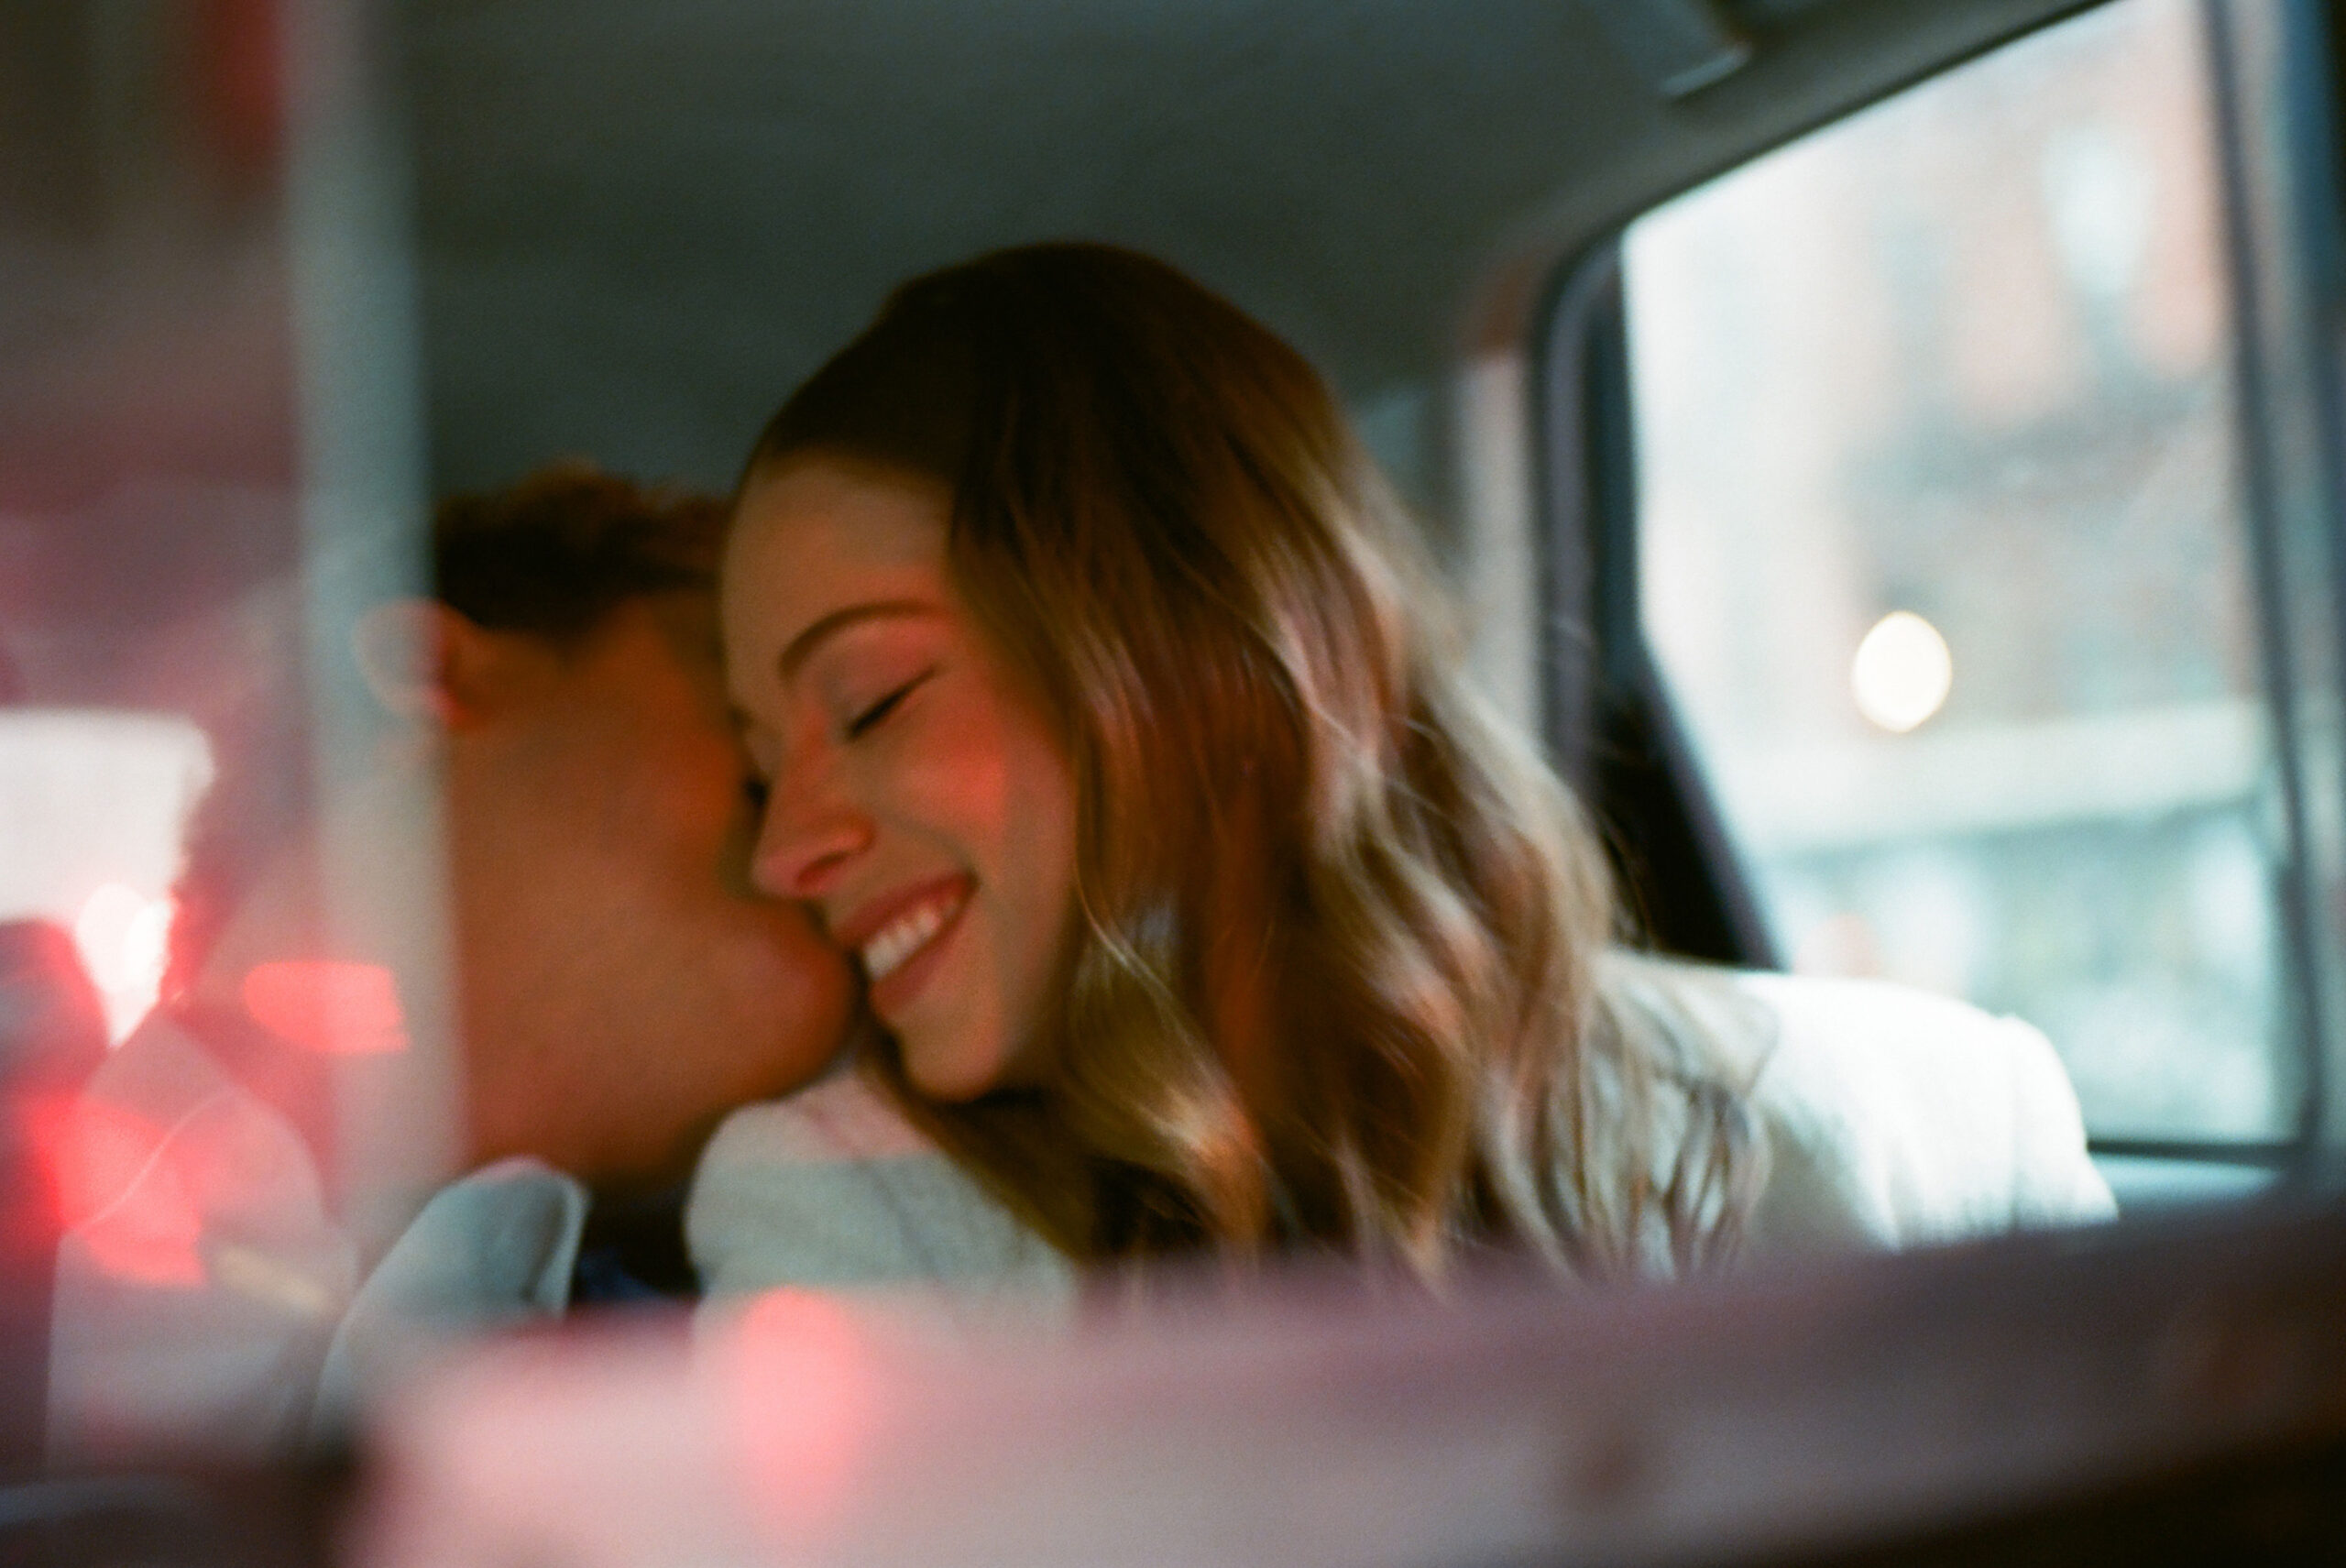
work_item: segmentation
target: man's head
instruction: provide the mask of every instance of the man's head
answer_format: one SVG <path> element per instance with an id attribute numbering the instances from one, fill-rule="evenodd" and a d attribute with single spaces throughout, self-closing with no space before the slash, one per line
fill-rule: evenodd
<path id="1" fill-rule="evenodd" d="M 545 469 L 502 492 L 452 498 L 435 516 L 434 664 L 427 682 L 441 735 L 473 1154 L 479 1158 L 530 1152 L 589 1178 L 653 1179 L 678 1173 L 719 1114 L 806 1081 L 837 1051 L 852 1000 L 845 966 L 800 909 L 758 897 L 746 880 L 745 768 L 726 707 L 713 588 L 724 510 L 710 498 L 648 491 L 580 464 Z"/>
<path id="2" fill-rule="evenodd" d="M 728 1109 L 802 1084 L 836 1053 L 852 1005 L 850 977 L 800 909 L 756 896 L 746 881 L 745 768 L 725 705 L 712 586 L 724 512 L 710 498 L 642 488 L 581 463 L 545 467 L 505 490 L 454 497 L 438 508 L 432 537 L 435 598 L 379 606 L 356 628 L 357 661 L 389 722 L 372 771 L 436 765 L 444 791 L 456 996 L 465 1053 L 466 1152 L 473 1162 L 528 1153 L 604 1186 L 655 1183 L 681 1176 L 708 1129 Z"/>

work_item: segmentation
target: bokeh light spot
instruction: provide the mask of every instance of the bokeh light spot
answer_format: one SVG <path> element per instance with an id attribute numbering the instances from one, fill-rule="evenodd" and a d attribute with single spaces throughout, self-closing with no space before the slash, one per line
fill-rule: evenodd
<path id="1" fill-rule="evenodd" d="M 1851 668 L 1851 687 L 1858 708 L 1870 723 L 1893 733 L 1909 733 L 1937 713 L 1945 703 L 1953 685 L 1952 654 L 1945 639 L 1930 622 L 1913 612 L 1900 610 L 1882 617 L 1859 643 Z"/>
<path id="2" fill-rule="evenodd" d="M 241 986 L 241 999 L 247 1014 L 263 1027 L 290 1043 L 315 1054 L 336 1056 L 378 1056 L 406 1049 L 408 1042 L 394 978 L 384 966 L 335 960 L 310 959 L 264 963 L 248 971 Z"/>
<path id="3" fill-rule="evenodd" d="M 169 961 L 169 941 L 177 906 L 169 896 L 150 897 L 121 883 L 109 883 L 94 890 L 82 905 L 74 923 L 75 944 L 91 981 L 100 993 L 106 1016 L 110 1040 L 118 1043 L 155 1004 Z"/>
<path id="4" fill-rule="evenodd" d="M 739 1365 L 732 1381 L 734 1425 L 752 1514 L 781 1538 L 804 1545 L 837 1521 L 864 1455 L 876 1398 L 871 1351 L 859 1326 L 840 1304 L 812 1292 L 779 1288 L 758 1297 L 737 1325 Z"/>

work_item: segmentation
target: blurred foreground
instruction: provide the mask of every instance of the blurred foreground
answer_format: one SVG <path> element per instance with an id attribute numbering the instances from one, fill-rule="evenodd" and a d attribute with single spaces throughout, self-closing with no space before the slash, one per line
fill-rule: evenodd
<path id="1" fill-rule="evenodd" d="M 1211 1288 L 1104 1316 L 1069 1343 L 945 1343 L 919 1324 L 804 1295 L 761 1297 L 723 1321 L 641 1320 L 484 1347 L 427 1380 L 381 1423 L 350 1477 L 92 1483 L 7 1494 L 0 1555 L 12 1562 L 256 1564 L 333 1560 L 365 1568 L 794 1563 L 1379 1564 L 1525 1563 L 2337 1563 L 2346 1541 L 2346 1212 L 2271 1212 L 2047 1235 L 1681 1289 L 1559 1296 L 1551 1285 L 1503 1274 L 1468 1282 L 1447 1302 L 1303 1276 L 1239 1299 Z"/>

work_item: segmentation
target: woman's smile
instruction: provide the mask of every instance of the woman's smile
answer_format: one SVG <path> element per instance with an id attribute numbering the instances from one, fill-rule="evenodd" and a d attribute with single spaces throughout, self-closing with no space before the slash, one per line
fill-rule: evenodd
<path id="1" fill-rule="evenodd" d="M 839 927 L 834 938 L 858 958 L 869 985 L 872 1004 L 884 1023 L 895 1024 L 896 1014 L 933 970 L 950 942 L 975 887 L 972 879 L 962 873 L 871 901 Z"/>

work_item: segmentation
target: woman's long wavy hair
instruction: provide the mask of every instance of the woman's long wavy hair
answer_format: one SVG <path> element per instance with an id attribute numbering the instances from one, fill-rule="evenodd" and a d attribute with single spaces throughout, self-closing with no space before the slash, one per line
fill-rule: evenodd
<path id="1" fill-rule="evenodd" d="M 1438 1275 L 1466 1249 L 1526 1246 L 1575 1274 L 1684 1268 L 1731 1245 L 1756 1159 L 1740 1093 L 1658 1009 L 1617 1000 L 1595 978 L 1615 916 L 1603 853 L 1563 788 L 1490 723 L 1459 682 L 1441 594 L 1415 547 L 1415 532 L 1310 364 L 1269 331 L 1163 263 L 1108 247 L 1051 244 L 997 253 L 913 280 L 780 411 L 759 439 L 744 487 L 788 458 L 830 454 L 937 478 L 952 490 L 948 563 L 959 593 L 1058 724 L 1076 776 L 1077 929 L 1037 1057 L 1048 1064 L 1041 1089 L 950 1106 L 924 1103 L 883 1049 L 875 1067 L 950 1152 L 1079 1259 L 1320 1247 Z"/>

